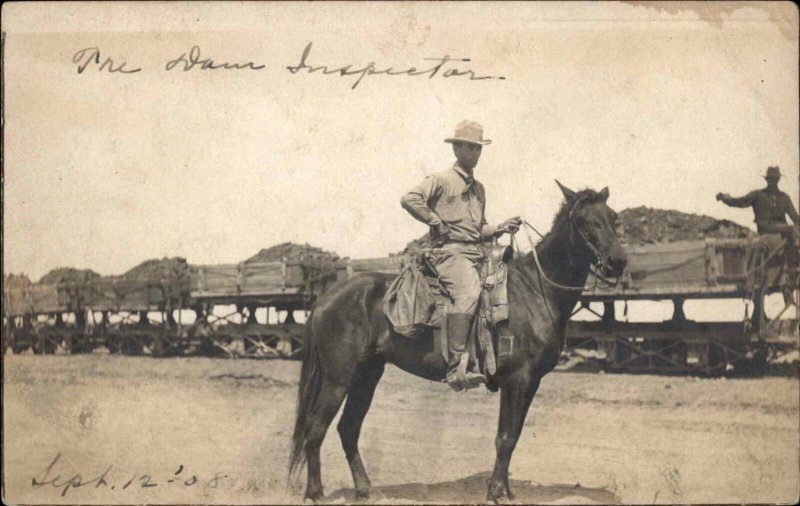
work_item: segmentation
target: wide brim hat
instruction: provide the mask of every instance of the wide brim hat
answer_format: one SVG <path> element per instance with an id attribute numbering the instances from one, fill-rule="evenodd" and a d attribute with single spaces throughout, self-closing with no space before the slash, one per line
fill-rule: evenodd
<path id="1" fill-rule="evenodd" d="M 483 127 L 479 123 L 472 121 L 462 121 L 457 126 L 455 130 L 454 136 L 445 139 L 445 142 L 450 143 L 462 142 L 480 145 L 486 145 L 491 144 L 492 141 L 488 139 L 483 139 Z"/>
<path id="2" fill-rule="evenodd" d="M 775 178 L 780 178 L 781 176 L 780 170 L 779 167 L 775 166 L 769 166 L 766 173 L 763 177 L 766 179 Z"/>

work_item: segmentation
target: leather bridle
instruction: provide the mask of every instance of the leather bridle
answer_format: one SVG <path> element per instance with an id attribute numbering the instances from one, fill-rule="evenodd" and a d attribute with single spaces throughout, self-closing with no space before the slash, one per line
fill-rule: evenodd
<path id="1" fill-rule="evenodd" d="M 588 238 L 580 226 L 575 217 L 575 213 L 582 202 L 587 200 L 586 197 L 580 197 L 572 207 L 569 212 L 570 226 L 570 237 L 571 245 L 575 247 L 575 243 L 573 239 L 574 230 L 577 230 L 578 234 L 595 258 L 592 264 L 599 269 L 603 269 L 606 267 L 605 262 L 606 255 L 603 255 L 599 250 Z"/>
<path id="2" fill-rule="evenodd" d="M 577 231 L 579 236 L 590 251 L 595 257 L 592 265 L 601 269 L 605 267 L 605 257 L 593 243 L 588 238 L 585 233 L 581 228 L 575 217 L 575 213 L 581 203 L 588 199 L 585 197 L 580 197 L 572 206 L 569 213 L 570 227 L 570 240 L 571 246 L 575 247 L 574 231 Z M 526 230 L 526 236 L 530 244 L 535 263 L 538 270 L 543 279 L 553 286 L 562 290 L 583 292 L 585 287 L 562 285 L 548 278 L 541 265 L 536 248 L 535 244 Z M 543 237 L 534 226 L 525 220 L 521 222 L 542 237 Z M 596 288 L 598 280 L 601 276 L 594 270 L 594 288 Z M 619 281 L 619 277 L 617 277 L 614 287 Z M 602 278 L 607 282 L 606 278 Z"/>

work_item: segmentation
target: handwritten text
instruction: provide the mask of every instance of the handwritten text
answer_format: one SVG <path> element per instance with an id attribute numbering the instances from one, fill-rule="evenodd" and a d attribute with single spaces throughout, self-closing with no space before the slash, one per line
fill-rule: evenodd
<path id="1" fill-rule="evenodd" d="M 106 70 L 110 73 L 117 73 L 128 74 L 140 72 L 142 68 L 126 69 L 127 62 L 123 61 L 115 66 L 115 62 L 110 58 L 106 57 L 101 65 L 100 61 L 101 59 L 99 47 L 89 47 L 77 51 L 73 56 L 72 60 L 77 66 L 77 70 L 78 74 L 82 74 L 91 63 L 98 67 L 97 70 L 100 71 Z"/>
<path id="2" fill-rule="evenodd" d="M 391 67 L 378 70 L 375 62 L 370 62 L 362 68 L 354 69 L 352 63 L 332 70 L 327 65 L 312 66 L 307 63 L 313 43 L 309 42 L 306 46 L 301 56 L 300 62 L 294 66 L 285 67 L 290 73 L 295 74 L 302 70 L 307 70 L 309 74 L 319 71 L 326 75 L 337 74 L 343 77 L 348 76 L 359 76 L 350 88 L 355 89 L 365 76 L 383 74 L 391 76 L 397 76 L 404 75 L 413 77 L 418 76 L 425 76 L 432 78 L 439 74 L 446 65 L 451 62 L 470 62 L 469 58 L 455 59 L 448 55 L 438 58 L 425 58 L 425 61 L 439 62 L 432 66 L 422 69 L 412 67 L 402 70 L 396 70 Z M 501 76 L 478 76 L 472 69 L 461 70 L 454 68 L 449 68 L 440 73 L 445 78 L 466 76 L 469 80 L 506 79 Z"/>
<path id="3" fill-rule="evenodd" d="M 379 66 L 373 60 L 364 65 L 347 64 L 339 66 L 311 63 L 313 42 L 308 42 L 295 65 L 284 66 L 284 70 L 293 75 L 318 73 L 324 75 L 355 78 L 350 87 L 354 91 L 366 77 L 380 75 L 388 76 L 425 77 L 432 79 L 438 76 L 443 78 L 462 77 L 470 81 L 505 80 L 505 76 L 480 75 L 470 68 L 465 68 L 464 63 L 472 62 L 470 58 L 454 58 L 449 55 L 422 59 L 426 62 L 421 68 L 412 66 L 398 69 L 390 66 Z M 166 62 L 162 68 L 166 71 L 180 70 L 187 73 L 192 70 L 211 71 L 263 70 L 268 67 L 243 58 L 237 63 L 215 60 L 203 54 L 199 46 L 194 44 L 188 52 L 183 52 L 177 57 Z M 98 47 L 94 46 L 79 50 L 73 56 L 72 61 L 77 67 L 77 72 L 82 75 L 87 69 L 94 68 L 99 72 L 103 71 L 116 74 L 130 74 L 142 71 L 142 67 L 128 68 L 128 61 L 115 61 L 108 57 L 103 58 Z M 461 63 L 461 68 L 454 66 Z"/>
<path id="4" fill-rule="evenodd" d="M 244 63 L 217 63 L 210 58 L 201 58 L 200 48 L 196 45 L 191 48 L 188 54 L 184 53 L 177 58 L 166 63 L 165 70 L 170 71 L 177 67 L 184 71 L 188 71 L 196 67 L 202 70 L 212 70 L 223 69 L 227 70 L 236 69 L 241 69 L 260 70 L 265 68 L 265 65 L 257 65 L 251 61 Z"/>
<path id="5" fill-rule="evenodd" d="M 184 473 L 184 465 L 179 465 L 175 471 L 166 476 L 158 477 L 151 473 L 138 472 L 118 479 L 111 476 L 113 466 L 109 465 L 101 473 L 93 473 L 88 478 L 82 473 L 65 472 L 56 470 L 61 458 L 61 453 L 57 453 L 48 466 L 31 481 L 32 488 L 37 489 L 48 487 L 58 489 L 62 497 L 66 496 L 69 490 L 93 486 L 93 488 L 105 488 L 112 491 L 117 490 L 126 490 L 130 488 L 152 488 L 162 486 L 173 486 L 192 487 L 200 484 L 201 480 L 196 474 Z M 209 479 L 202 480 L 202 484 L 209 488 L 217 488 L 222 480 L 229 476 L 219 472 Z"/>

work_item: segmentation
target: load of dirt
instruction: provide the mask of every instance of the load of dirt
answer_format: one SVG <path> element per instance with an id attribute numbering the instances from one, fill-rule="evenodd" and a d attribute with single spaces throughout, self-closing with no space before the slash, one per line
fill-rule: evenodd
<path id="1" fill-rule="evenodd" d="M 278 262 L 295 263 L 303 260 L 314 259 L 318 259 L 334 261 L 340 259 L 339 255 L 308 244 L 297 244 L 290 242 L 286 242 L 268 248 L 262 249 L 256 254 L 244 261 L 245 263 L 260 262 Z"/>
<path id="2" fill-rule="evenodd" d="M 68 267 L 64 267 L 51 270 L 38 281 L 39 284 L 81 283 L 85 283 L 101 277 L 98 273 L 90 269 L 79 269 Z"/>
<path id="3" fill-rule="evenodd" d="M 32 283 L 30 279 L 27 275 L 23 274 L 15 274 L 12 273 L 4 275 L 3 283 L 5 288 L 17 288 L 30 286 Z"/>
<path id="4" fill-rule="evenodd" d="M 162 259 L 153 259 L 147 260 L 126 272 L 121 277 L 126 280 L 142 280 L 175 279 L 189 276 L 194 267 L 189 265 L 185 258 L 179 257 L 165 257 Z"/>
<path id="5" fill-rule="evenodd" d="M 728 220 L 719 220 L 709 216 L 682 212 L 674 210 L 656 209 L 641 206 L 635 208 L 625 209 L 619 213 L 617 221 L 617 232 L 622 244 L 635 245 L 700 240 L 708 238 L 721 239 L 738 239 L 756 237 L 756 232 Z"/>

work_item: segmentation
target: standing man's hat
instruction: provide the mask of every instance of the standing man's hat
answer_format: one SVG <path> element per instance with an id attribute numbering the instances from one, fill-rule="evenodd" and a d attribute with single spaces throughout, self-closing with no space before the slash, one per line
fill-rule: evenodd
<path id="1" fill-rule="evenodd" d="M 775 178 L 779 178 L 781 177 L 780 170 L 778 166 L 770 166 L 767 170 L 766 175 L 763 177 L 766 179 Z"/>
<path id="2" fill-rule="evenodd" d="M 454 136 L 444 140 L 448 143 L 463 142 L 481 145 L 487 145 L 491 143 L 491 140 L 483 139 L 483 126 L 476 122 L 466 120 L 459 123 L 456 128 Z"/>

